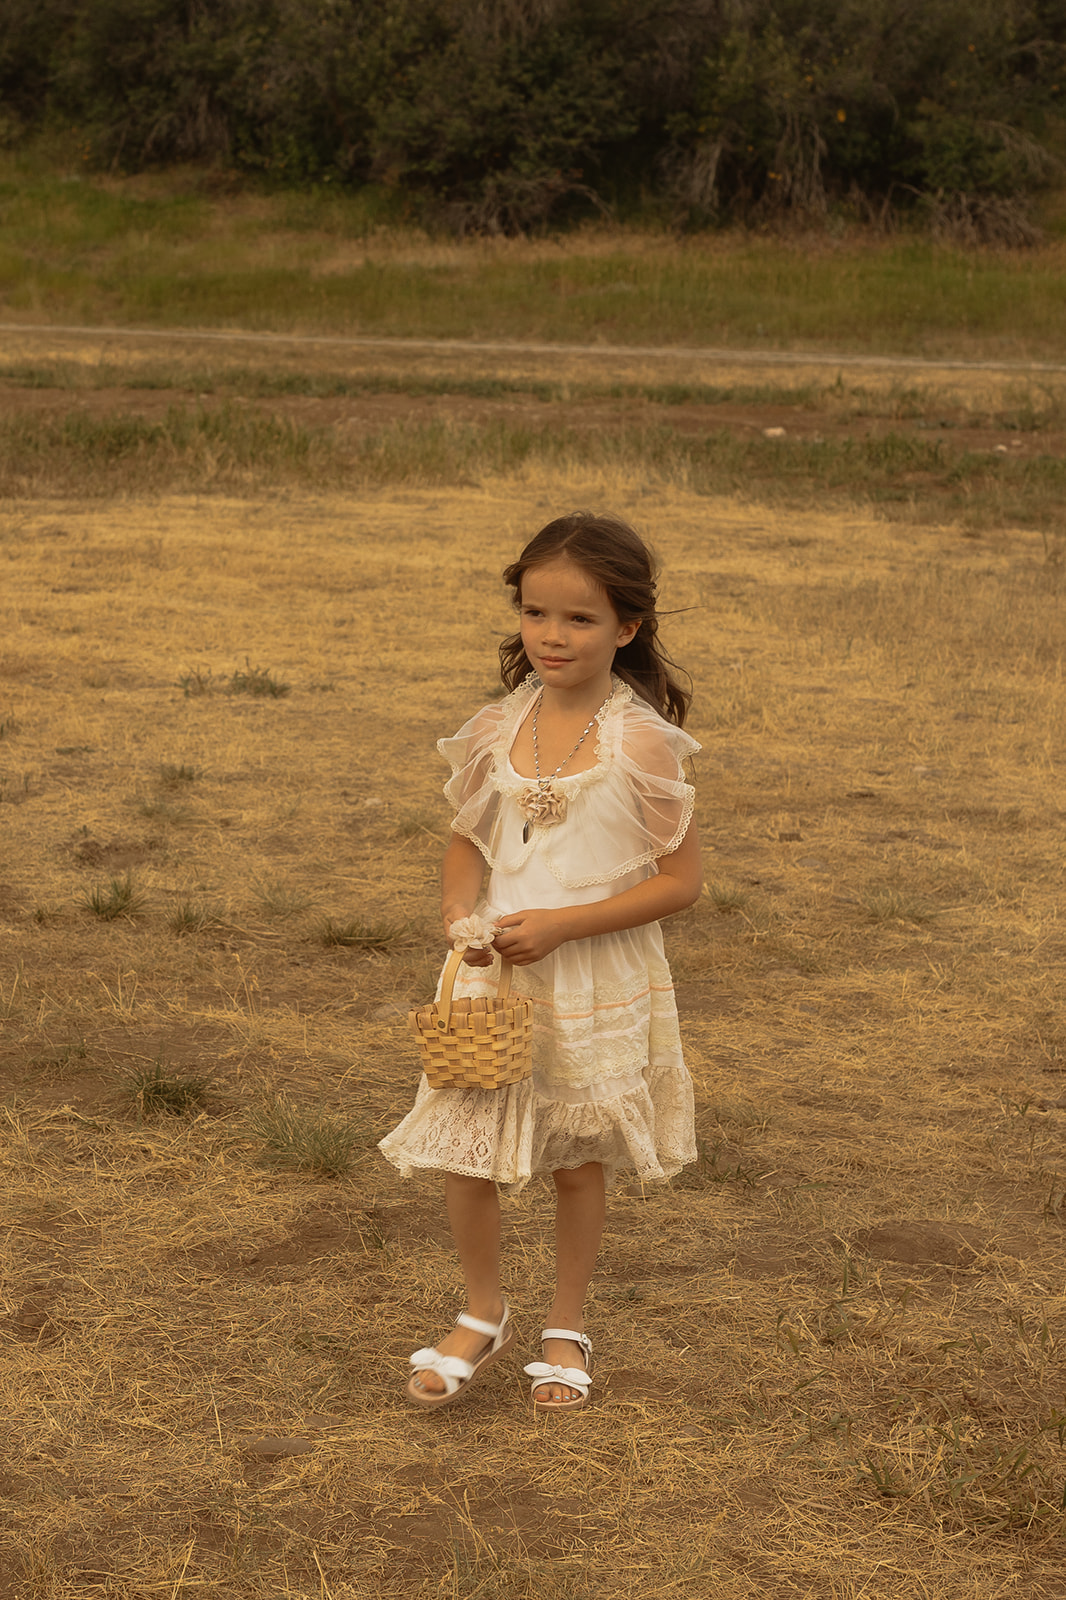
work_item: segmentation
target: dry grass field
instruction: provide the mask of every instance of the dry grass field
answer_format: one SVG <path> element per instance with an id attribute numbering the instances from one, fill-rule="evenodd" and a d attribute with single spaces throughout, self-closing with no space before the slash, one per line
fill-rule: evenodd
<path id="1" fill-rule="evenodd" d="M 384 356 L 361 358 L 366 392 L 314 422 L 312 398 L 264 399 L 252 378 L 309 363 L 297 353 L 208 357 L 247 412 L 298 407 L 335 455 L 212 457 L 133 430 L 124 449 L 73 452 L 39 428 L 85 412 L 151 421 L 191 387 L 206 355 L 27 340 L 12 346 L 0 412 L 37 433 L 9 434 L 0 543 L 0 1152 L 3 1174 L 0 1600 L 437 1597 L 441 1600 L 704 1600 L 1063 1600 L 1066 1517 L 1066 1024 L 1063 1019 L 1064 543 L 1052 502 L 1029 524 L 909 484 L 902 456 L 895 499 L 711 480 L 590 447 L 423 472 L 337 466 L 346 437 L 397 422 Z M 401 1400 L 407 1353 L 440 1334 L 462 1305 L 436 1180 L 402 1181 L 374 1149 L 414 1093 L 406 1008 L 428 993 L 441 957 L 435 879 L 448 824 L 433 741 L 495 692 L 495 640 L 511 623 L 496 575 L 524 539 L 552 515 L 585 504 L 618 510 L 642 527 L 663 558 L 667 641 L 692 675 L 706 894 L 666 928 L 698 1103 L 701 1161 L 664 1191 L 615 1190 L 591 1308 L 596 1405 L 574 1417 L 534 1418 L 518 1360 L 500 1366 L 458 1407 L 424 1417 Z M 761 437 L 764 424 L 845 441 L 900 425 L 899 379 L 868 378 L 862 406 L 813 390 L 795 404 L 750 394 L 714 425 Z M 966 425 L 968 452 L 1042 454 L 999 379 L 944 375 L 915 422 Z M 535 1185 L 505 1210 L 508 1293 L 530 1352 L 549 1289 L 548 1190 Z M 546 364 L 464 422 L 483 431 L 528 403 L 553 427 L 566 397 L 536 396 L 534 382 L 605 383 L 602 367 Z M 408 358 L 406 380 L 441 378 L 413 404 L 464 419 L 454 368 Z M 628 365 L 595 424 L 609 438 L 649 377 Z M 462 373 L 492 378 L 488 356 Z"/>

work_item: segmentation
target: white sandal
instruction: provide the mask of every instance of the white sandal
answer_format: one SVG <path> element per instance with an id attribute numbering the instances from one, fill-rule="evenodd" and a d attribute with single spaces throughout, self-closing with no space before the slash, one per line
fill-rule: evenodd
<path id="1" fill-rule="evenodd" d="M 510 1324 L 509 1309 L 505 1303 L 499 1325 L 475 1318 L 464 1312 L 456 1320 L 456 1325 L 482 1334 L 492 1341 L 475 1363 L 458 1357 L 441 1354 L 435 1347 L 422 1348 L 410 1356 L 410 1363 L 414 1370 L 406 1386 L 406 1396 L 411 1402 L 426 1408 L 437 1408 L 454 1400 L 467 1390 L 476 1375 L 490 1365 L 511 1346 L 516 1336 Z M 444 1384 L 443 1392 L 425 1391 L 415 1382 L 421 1372 L 434 1372 Z"/>
<path id="2" fill-rule="evenodd" d="M 563 1367 L 542 1361 L 528 1364 L 523 1371 L 533 1379 L 531 1392 L 535 1408 L 544 1411 L 578 1409 L 586 1405 L 591 1385 L 589 1371 L 574 1367 Z M 542 1343 L 549 1339 L 567 1340 L 579 1345 L 584 1354 L 586 1370 L 591 1368 L 592 1345 L 587 1335 L 572 1330 L 549 1328 L 543 1330 L 541 1337 Z M 561 1383 L 578 1392 L 578 1397 L 565 1400 L 537 1400 L 537 1393 L 540 1388 Z"/>

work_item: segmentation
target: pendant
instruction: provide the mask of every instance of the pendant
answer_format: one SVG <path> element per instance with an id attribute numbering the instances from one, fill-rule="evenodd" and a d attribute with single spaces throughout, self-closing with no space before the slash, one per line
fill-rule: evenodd
<path id="1" fill-rule="evenodd" d="M 532 825 L 531 821 L 526 821 L 522 830 L 522 837 L 523 843 L 528 843 L 532 829 Z"/>

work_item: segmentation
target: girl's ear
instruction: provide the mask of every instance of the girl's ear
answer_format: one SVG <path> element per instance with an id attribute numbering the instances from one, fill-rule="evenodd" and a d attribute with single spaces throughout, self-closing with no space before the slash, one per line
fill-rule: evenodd
<path id="1" fill-rule="evenodd" d="M 621 624 L 616 642 L 616 648 L 621 648 L 631 642 L 638 632 L 641 625 L 640 619 Z"/>

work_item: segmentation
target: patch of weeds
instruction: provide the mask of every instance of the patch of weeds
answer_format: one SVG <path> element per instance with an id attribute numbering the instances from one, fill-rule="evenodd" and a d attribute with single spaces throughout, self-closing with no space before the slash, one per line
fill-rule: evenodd
<path id="1" fill-rule="evenodd" d="M 326 1178 L 336 1178 L 347 1174 L 366 1147 L 367 1135 L 363 1125 L 348 1117 L 333 1116 L 325 1112 L 299 1108 L 280 1097 L 268 1104 L 253 1110 L 249 1119 L 250 1132 L 262 1143 L 264 1159 L 272 1164 Z"/>
<path id="2" fill-rule="evenodd" d="M 950 1416 L 938 1422 L 916 1418 L 904 1457 L 894 1460 L 884 1453 L 869 1452 L 856 1466 L 859 1477 L 885 1499 L 919 1497 L 950 1525 L 994 1535 L 1041 1524 L 1053 1535 L 1061 1532 L 1066 1503 L 1042 1434 L 1059 1431 L 1061 1421 L 1055 1414 L 1049 1426 L 1026 1438 L 1011 1437 L 1005 1430 L 976 1430 L 972 1416 Z"/>
<path id="3" fill-rule="evenodd" d="M 146 897 L 136 884 L 131 873 L 127 872 L 123 876 L 109 879 L 106 885 L 96 885 L 82 893 L 81 899 L 86 908 L 102 920 L 110 921 L 123 917 L 132 918 L 144 910 Z"/>
<path id="4" fill-rule="evenodd" d="M 281 918 L 287 918 L 308 910 L 314 903 L 314 897 L 300 890 L 285 884 L 279 880 L 256 880 L 252 885 L 252 891 L 263 906 L 271 915 Z"/>
<path id="5" fill-rule="evenodd" d="M 185 899 L 178 903 L 168 920 L 168 927 L 175 935 L 183 936 L 201 933 L 218 921 L 217 917 L 203 905 L 190 899 Z"/>
<path id="6" fill-rule="evenodd" d="M 386 950 L 402 942 L 409 932 L 409 924 L 395 924 L 388 922 L 357 918 L 342 923 L 326 915 L 317 925 L 314 936 L 318 942 L 328 947 L 338 947 L 374 951 Z"/>
<path id="7" fill-rule="evenodd" d="M 432 812 L 419 810 L 406 810 L 398 816 L 394 825 L 394 833 L 402 839 L 410 840 L 427 833 L 431 838 L 438 839 L 438 834 L 434 831 L 439 825 L 439 820 Z"/>
<path id="8" fill-rule="evenodd" d="M 192 814 L 188 808 L 160 798 L 146 798 L 138 803 L 137 812 L 142 817 L 174 825 L 179 825 L 188 821 Z"/>
<path id="9" fill-rule="evenodd" d="M 703 1140 L 698 1140 L 698 1159 L 675 1180 L 674 1187 L 703 1189 L 713 1185 L 734 1184 L 746 1192 L 754 1192 L 764 1176 L 753 1164 L 744 1160 L 741 1152 L 731 1148 L 721 1139 L 709 1144 Z"/>
<path id="10" fill-rule="evenodd" d="M 202 1108 L 211 1079 L 206 1075 L 177 1073 L 161 1059 L 157 1059 L 150 1066 L 131 1068 L 120 1075 L 120 1084 L 123 1092 L 135 1106 L 139 1119 L 162 1115 L 180 1116 Z"/>
<path id="11" fill-rule="evenodd" d="M 949 820 L 967 823 L 993 831 L 1016 832 L 1024 830 L 1029 820 L 1018 805 L 973 804 L 962 806 L 949 806 L 944 808 L 943 816 Z"/>
<path id="12" fill-rule="evenodd" d="M 1043 1217 L 1045 1221 L 1053 1221 L 1066 1224 L 1066 1178 L 1055 1174 L 1052 1179 L 1043 1204 Z"/>
<path id="13" fill-rule="evenodd" d="M 195 668 L 179 676 L 178 684 L 182 689 L 186 698 L 203 696 L 215 691 L 216 685 L 214 676 L 208 668 Z"/>
<path id="14" fill-rule="evenodd" d="M 734 885 L 712 880 L 706 884 L 705 892 L 718 913 L 724 915 L 734 914 L 744 909 L 749 904 L 750 896 Z"/>
<path id="15" fill-rule="evenodd" d="M 32 913 L 33 921 L 40 926 L 51 926 L 60 921 L 63 915 L 60 908 L 39 903 L 34 906 Z"/>
<path id="16" fill-rule="evenodd" d="M 0 803 L 8 803 L 14 805 L 21 805 L 30 793 L 32 779 L 30 773 L 23 772 L 20 786 L 9 785 L 6 778 L 0 776 Z"/>
<path id="17" fill-rule="evenodd" d="M 877 1453 L 871 1451 L 857 1467 L 859 1481 L 868 1484 L 884 1499 L 907 1498 L 913 1492 L 896 1464 Z"/>
<path id="18" fill-rule="evenodd" d="M 162 763 L 160 767 L 160 783 L 167 788 L 174 788 L 196 781 L 201 774 L 191 765 L 184 764 Z"/>
<path id="19" fill-rule="evenodd" d="M 337 692 L 337 683 L 331 680 L 316 680 L 311 681 L 308 687 L 311 692 L 322 693 Z"/>
<path id="20" fill-rule="evenodd" d="M 30 1060 L 28 1064 L 33 1067 L 57 1069 L 61 1071 L 68 1068 L 76 1069 L 78 1064 L 87 1060 L 88 1052 L 84 1039 L 78 1039 L 66 1044 L 41 1053 Z"/>
<path id="21" fill-rule="evenodd" d="M 0 740 L 9 737 L 19 731 L 19 724 L 16 718 L 9 714 L 4 720 L 0 721 Z"/>
<path id="22" fill-rule="evenodd" d="M 729 1100 L 713 1102 L 708 1108 L 716 1123 L 721 1126 L 727 1125 L 762 1132 L 769 1127 L 771 1120 L 770 1115 L 756 1106 L 753 1102 L 745 1099 Z"/>
<path id="23" fill-rule="evenodd" d="M 258 697 L 280 698 L 288 695 L 291 691 L 291 685 L 278 679 L 265 667 L 252 667 L 247 657 L 245 667 L 234 670 L 226 687 L 226 692 L 233 694 L 246 694 Z"/>
<path id="24" fill-rule="evenodd" d="M 901 921 L 920 924 L 930 921 L 936 911 L 925 902 L 916 897 L 897 890 L 880 889 L 869 891 L 859 896 L 859 903 L 869 919 L 876 922 Z"/>

